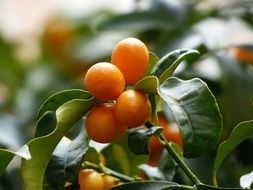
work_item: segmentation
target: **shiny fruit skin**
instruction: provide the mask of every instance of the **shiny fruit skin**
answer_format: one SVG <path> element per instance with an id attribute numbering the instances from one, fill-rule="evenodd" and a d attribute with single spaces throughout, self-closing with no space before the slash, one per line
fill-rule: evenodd
<path id="1" fill-rule="evenodd" d="M 138 39 L 134 38 L 126 38 L 117 43 L 114 48 L 112 53 L 111 60 L 112 64 L 116 65 L 122 72 L 125 78 L 125 81 L 127 85 L 132 85 L 134 84 L 142 78 L 145 74 L 148 68 L 149 64 L 149 53 L 147 48 L 143 42 Z"/>
<path id="2" fill-rule="evenodd" d="M 116 178 L 108 175 L 104 175 L 102 176 L 103 180 L 104 183 L 102 184 L 104 184 L 103 189 L 104 190 L 106 190 L 116 185 L 118 185 L 116 184 L 120 181 Z"/>
<path id="3" fill-rule="evenodd" d="M 132 128 L 140 126 L 144 124 L 149 118 L 151 114 L 151 104 L 149 100 L 145 94 L 139 91 L 135 90 L 128 90 L 124 92 L 117 98 L 115 108 L 115 114 L 117 119 L 122 123 L 128 126 L 128 128 Z"/>
<path id="4" fill-rule="evenodd" d="M 111 103 L 106 103 L 94 107 L 88 114 L 87 116 L 85 125 L 88 136 L 93 140 L 100 143 L 109 143 L 117 139 L 123 135 L 126 129 L 126 126 L 122 124 L 116 119 L 115 114 L 115 105 Z"/>
<path id="5" fill-rule="evenodd" d="M 101 175 L 96 171 L 92 169 L 84 169 L 79 172 L 79 180 L 80 190 L 103 190 L 103 179 Z"/>
<path id="6" fill-rule="evenodd" d="M 123 75 L 121 71 L 114 65 L 110 63 L 105 62 L 101 62 L 96 64 L 95 64 L 89 68 L 85 76 L 84 82 L 87 89 L 90 93 L 91 95 L 100 100 L 111 100 L 115 99 L 124 91 L 125 87 L 125 80 Z"/>

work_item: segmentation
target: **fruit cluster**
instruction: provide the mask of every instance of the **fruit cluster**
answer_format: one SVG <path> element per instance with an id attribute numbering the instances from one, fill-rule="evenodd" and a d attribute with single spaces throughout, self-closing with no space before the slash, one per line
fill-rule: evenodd
<path id="1" fill-rule="evenodd" d="M 134 128 L 143 125 L 150 117 L 152 111 L 150 102 L 145 93 L 129 88 L 143 77 L 147 71 L 149 64 L 149 53 L 147 48 L 143 42 L 135 38 L 127 38 L 117 43 L 114 48 L 111 57 L 111 63 L 106 62 L 102 62 L 95 64 L 91 67 L 90 67 L 85 76 L 85 86 L 92 96 L 103 101 L 103 103 L 95 107 L 88 113 L 85 125 L 87 133 L 92 140 L 102 143 L 109 143 L 117 139 L 123 135 L 127 128 Z M 128 90 L 125 90 L 128 85 Z"/>
<path id="2" fill-rule="evenodd" d="M 92 169 L 84 169 L 80 171 L 79 176 L 79 180 L 80 190 L 106 190 L 114 186 L 119 185 L 122 183 L 120 180 L 112 176 L 104 174 L 102 174 Z"/>

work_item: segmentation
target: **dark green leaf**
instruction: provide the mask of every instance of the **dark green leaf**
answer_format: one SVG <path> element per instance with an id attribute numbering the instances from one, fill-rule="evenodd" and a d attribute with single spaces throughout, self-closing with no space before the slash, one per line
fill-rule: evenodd
<path id="1" fill-rule="evenodd" d="M 65 184 L 66 180 L 66 174 L 65 176 L 66 169 L 65 171 L 66 161 L 67 163 L 66 158 L 69 146 L 71 142 L 70 140 L 65 137 L 63 137 L 57 146 L 48 164 L 45 175 L 46 178 L 48 183 L 53 187 L 56 189 L 63 188 Z"/>
<path id="2" fill-rule="evenodd" d="M 168 79 L 161 85 L 159 89 L 159 93 L 167 105 L 167 109 L 171 112 L 174 118 L 176 123 L 178 124 L 183 141 L 184 157 L 196 157 L 201 155 L 213 149 L 217 145 L 220 135 L 223 123 L 222 122 L 222 117 L 215 99 L 211 92 L 205 83 L 199 79 L 193 79 L 185 81 L 173 77 Z"/>
<path id="3" fill-rule="evenodd" d="M 34 138 L 43 136 L 47 135 L 55 130 L 56 125 L 57 121 L 56 120 L 56 116 L 55 111 L 46 111 L 43 115 L 38 121 L 36 126 L 36 130 L 34 136 Z"/>
<path id="4" fill-rule="evenodd" d="M 32 158 L 31 157 L 28 147 L 29 146 L 24 145 L 24 146 L 20 148 L 17 152 L 15 152 L 5 149 L 0 149 L 0 176 L 2 175 L 9 164 L 14 157 L 14 156 L 18 155 L 20 157 L 28 160 Z"/>
<path id="5" fill-rule="evenodd" d="M 48 98 L 42 105 L 39 110 L 38 114 L 38 118 L 39 118 L 47 111 L 56 111 L 58 107 L 59 107 L 65 103 L 73 99 L 87 99 L 91 98 L 91 95 L 86 91 L 78 89 L 72 89 L 68 90 L 65 90 L 57 93 Z"/>
<path id="6" fill-rule="evenodd" d="M 131 189 L 136 190 L 160 190 L 160 189 L 172 186 L 177 186 L 178 184 L 173 182 L 165 181 L 148 181 L 144 182 L 133 182 L 121 185 L 111 188 L 109 189 L 112 190 L 127 190 Z"/>
<path id="7" fill-rule="evenodd" d="M 87 134 L 83 127 L 76 139 L 75 138 L 69 146 L 69 148 L 66 157 L 66 172 L 68 180 L 73 184 L 71 185 L 77 186 L 78 184 L 78 179 L 79 169 L 81 165 L 84 155 L 85 155 L 89 148 L 89 139 Z"/>
<path id="8" fill-rule="evenodd" d="M 169 155 L 167 151 L 163 151 L 163 152 L 160 158 L 158 168 L 161 172 L 166 180 L 168 180 L 172 181 L 175 175 L 177 167 L 178 167 L 176 163 L 173 158 Z M 177 148 L 177 151 L 178 149 L 179 148 L 175 146 L 173 145 L 174 150 Z M 183 154 L 179 154 L 177 155 L 181 155 Z M 174 147 L 176 147 L 175 149 Z"/>
<path id="9" fill-rule="evenodd" d="M 246 121 L 241 123 L 236 126 L 230 135 L 227 140 L 220 144 L 215 160 L 213 170 L 213 174 L 216 175 L 216 173 L 223 161 L 229 154 L 233 150 L 243 141 L 247 138 L 253 135 L 253 120 L 249 121 Z"/>
<path id="10" fill-rule="evenodd" d="M 157 77 L 153 76 L 148 76 L 144 78 L 138 82 L 137 83 L 134 88 L 137 90 L 139 90 L 147 94 L 154 93 L 152 94 L 157 94 L 157 89 L 159 85 L 159 81 Z"/>
<path id="11" fill-rule="evenodd" d="M 133 153 L 138 154 L 149 154 L 149 138 L 153 135 L 162 131 L 162 128 L 160 127 L 154 127 L 156 126 L 149 128 L 138 128 L 129 133 L 128 140 L 128 146 Z"/>
<path id="12" fill-rule="evenodd" d="M 32 139 L 32 140 L 27 143 L 31 154 L 32 159 L 28 160 L 22 159 L 21 169 L 24 185 L 26 190 L 42 190 L 42 186 L 45 172 L 47 165 L 55 148 L 62 138 L 67 132 L 71 127 L 71 126 L 79 120 L 94 106 L 98 103 L 97 100 L 93 99 L 83 100 L 85 99 L 75 99 L 66 103 L 59 107 L 56 111 L 57 124 L 56 128 L 53 132 L 48 135 Z"/>
<path id="13" fill-rule="evenodd" d="M 78 173 L 80 166 L 82 162 L 82 159 L 89 147 L 89 141 L 86 132 L 83 130 L 81 130 L 77 138 L 72 141 L 72 142 L 68 139 L 67 138 L 63 138 L 57 146 L 48 165 L 46 172 L 47 181 L 48 181 L 51 186 L 56 188 L 60 188 L 64 187 L 66 181 L 67 182 L 71 182 L 73 186 L 78 186 Z"/>
<path id="14" fill-rule="evenodd" d="M 174 72 L 178 66 L 181 62 L 189 57 L 195 56 L 199 54 L 198 51 L 189 49 L 180 49 L 169 53 L 162 57 L 153 68 L 151 71 L 151 74 L 157 76 L 159 79 L 161 85 L 167 78 L 171 77 Z"/>
<path id="15" fill-rule="evenodd" d="M 194 185 L 194 190 L 244 190 L 241 188 L 228 188 L 216 187 L 203 184 L 198 184 Z"/>

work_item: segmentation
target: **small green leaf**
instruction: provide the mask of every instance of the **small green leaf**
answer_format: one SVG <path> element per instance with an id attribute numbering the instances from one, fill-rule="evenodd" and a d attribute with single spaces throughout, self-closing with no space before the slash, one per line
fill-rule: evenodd
<path id="1" fill-rule="evenodd" d="M 89 147 L 87 151 L 84 156 L 83 160 L 86 161 L 88 161 L 98 165 L 99 163 L 100 165 L 100 161 L 99 154 L 95 148 L 93 147 Z"/>
<path id="2" fill-rule="evenodd" d="M 137 90 L 139 90 L 147 94 L 153 93 L 151 94 L 157 94 L 157 89 L 159 85 L 159 81 L 157 77 L 153 76 L 148 76 L 144 78 L 138 82 L 137 83 L 134 88 Z"/>
<path id="3" fill-rule="evenodd" d="M 28 146 L 27 145 L 23 145 L 25 146 L 22 146 L 19 150 L 15 152 L 5 149 L 0 149 L 0 176 L 2 175 L 7 167 L 11 161 L 16 155 L 22 158 L 27 160 L 31 159 L 31 157 Z"/>
<path id="4" fill-rule="evenodd" d="M 91 95 L 86 91 L 79 89 L 72 89 L 68 90 L 65 90 L 57 93 L 48 98 L 42 105 L 39 110 L 38 114 L 38 118 L 39 118 L 46 112 L 50 110 L 51 111 L 56 111 L 58 107 L 59 107 L 65 103 L 73 99 L 87 99 L 91 98 Z"/>
<path id="5" fill-rule="evenodd" d="M 178 184 L 173 182 L 165 181 L 146 181 L 144 182 L 134 182 L 128 183 L 110 188 L 110 190 L 127 190 L 131 189 L 136 190 L 159 190 L 163 188 L 169 187 L 178 186 Z"/>
<path id="6" fill-rule="evenodd" d="M 251 121 L 246 121 L 241 123 L 237 125 L 231 133 L 227 140 L 220 144 L 215 160 L 213 170 L 213 178 L 216 178 L 216 173 L 223 161 L 229 154 L 233 150 L 243 141 L 247 138 L 253 135 L 253 120 L 249 120 Z"/>
<path id="7" fill-rule="evenodd" d="M 228 188 L 216 187 L 203 184 L 198 184 L 194 185 L 194 190 L 244 190 L 241 188 Z"/>
<path id="8" fill-rule="evenodd" d="M 24 184 L 26 190 L 42 190 L 42 186 L 45 172 L 47 165 L 55 148 L 62 138 L 67 132 L 71 127 L 71 126 L 79 120 L 94 106 L 99 102 L 93 98 L 91 99 L 75 99 L 68 102 L 60 106 L 56 111 L 57 124 L 56 128 L 53 132 L 48 135 L 32 139 L 32 140 L 27 143 L 31 154 L 32 159 L 28 160 L 22 159 L 21 168 L 22 176 Z"/>
<path id="9" fill-rule="evenodd" d="M 197 78 L 189 80 L 184 81 L 174 77 L 167 79 L 160 87 L 159 90 L 160 97 L 164 100 L 167 105 L 167 109 L 171 112 L 173 116 L 175 121 L 179 127 L 180 131 L 183 141 L 184 157 L 196 157 L 201 155 L 213 149 L 217 145 L 220 135 L 223 123 L 221 115 L 217 104 L 215 98 L 204 82 Z"/>
<path id="10" fill-rule="evenodd" d="M 131 151 L 135 154 L 149 154 L 149 138 L 156 133 L 161 133 L 162 129 L 162 127 L 158 127 L 154 126 L 155 127 L 147 128 L 138 128 L 129 133 L 128 140 L 128 146 Z"/>
<path id="11" fill-rule="evenodd" d="M 174 72 L 178 66 L 181 62 L 189 57 L 195 56 L 199 54 L 199 52 L 195 50 L 187 49 L 180 49 L 169 53 L 162 57 L 153 68 L 151 71 L 151 74 L 157 76 L 159 79 L 161 85 L 167 78 L 171 77 Z"/>
<path id="12" fill-rule="evenodd" d="M 147 71 L 145 76 L 149 76 L 151 72 L 151 71 L 156 64 L 159 60 L 159 59 L 155 53 L 151 52 L 149 52 L 149 64 L 148 71 Z"/>

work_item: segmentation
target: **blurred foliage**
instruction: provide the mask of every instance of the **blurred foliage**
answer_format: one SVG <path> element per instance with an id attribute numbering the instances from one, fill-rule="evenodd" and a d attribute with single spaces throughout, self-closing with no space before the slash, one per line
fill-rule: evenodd
<path id="1" fill-rule="evenodd" d="M 15 150 L 19 149 L 29 139 L 33 133 L 38 110 L 43 101 L 52 94 L 61 90 L 72 88 L 84 89 L 82 78 L 89 66 L 99 61 L 110 61 L 110 53 L 114 44 L 124 37 L 133 36 L 137 37 L 146 43 L 150 50 L 154 52 L 160 57 L 170 51 L 181 48 L 189 48 L 197 50 L 202 54 L 195 59 L 189 60 L 176 70 L 176 74 L 185 80 L 197 76 L 206 82 L 215 95 L 224 118 L 224 127 L 221 141 L 227 138 L 234 126 L 243 121 L 253 119 L 253 4 L 251 0 L 212 1 L 186 0 L 173 1 L 169 0 L 136 0 L 135 9 L 128 13 L 121 14 L 108 11 L 100 11 L 81 18 L 53 18 L 43 31 L 39 46 L 42 54 L 31 60 L 22 59 L 17 52 L 17 45 L 9 42 L 0 35 L 0 147 Z M 253 151 L 253 139 L 251 138 L 241 143 L 237 149 L 227 158 L 218 174 L 221 186 L 239 186 L 239 177 L 253 170 Z M 20 177 L 16 174 L 17 164 L 13 162 L 6 173 L 0 179 L 0 189 L 20 189 Z M 206 164 L 213 154 L 188 161 L 196 174 L 202 177 L 203 182 L 210 183 L 210 175 L 203 175 L 204 172 L 209 171 Z M 122 149 L 121 154 L 126 154 L 119 144 L 105 149 L 105 155 Z M 118 160 L 119 167 L 127 173 L 132 172 Z M 70 131 L 69 137 L 76 137 L 76 131 Z M 109 161 L 108 165 L 113 165 L 114 160 Z M 179 172 L 178 179 L 182 179 Z M 132 163 L 130 157 L 128 162 Z"/>

